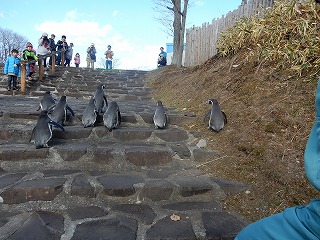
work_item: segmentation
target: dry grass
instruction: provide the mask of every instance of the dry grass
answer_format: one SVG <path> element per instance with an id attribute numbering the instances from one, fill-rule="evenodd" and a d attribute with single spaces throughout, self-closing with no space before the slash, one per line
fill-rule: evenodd
<path id="1" fill-rule="evenodd" d="M 314 71 L 314 67 L 319 70 L 320 62 L 320 57 L 319 55 L 320 47 L 319 43 L 320 39 L 319 22 L 320 18 L 317 12 L 314 0 L 310 0 L 303 3 L 297 0 L 292 0 L 288 1 L 276 1 L 274 6 L 266 10 L 263 19 L 255 16 L 241 19 L 233 26 L 222 33 L 217 43 L 219 47 L 219 54 L 225 56 L 236 53 L 244 49 L 249 50 L 246 57 L 251 60 L 262 62 L 273 62 L 275 68 L 279 70 L 284 69 L 289 70 L 292 74 L 301 76 L 310 71 L 314 72 L 312 73 L 311 78 L 317 77 L 319 71 Z"/>
<path id="2" fill-rule="evenodd" d="M 307 204 L 311 198 L 320 197 L 319 193 L 310 185 L 305 176 L 303 164 L 303 155 L 307 139 L 315 118 L 314 99 L 315 99 L 316 81 L 303 81 L 303 78 L 289 78 L 284 72 L 273 72 L 271 67 L 244 60 L 246 52 L 242 52 L 232 57 L 214 58 L 199 66 L 191 68 L 175 68 L 170 66 L 150 72 L 149 78 L 154 90 L 155 99 L 161 99 L 166 107 L 174 107 L 181 111 L 193 112 L 197 115 L 196 122 L 184 127 L 191 131 L 200 131 L 208 143 L 208 148 L 219 151 L 222 158 L 202 166 L 201 168 L 214 176 L 247 183 L 252 186 L 250 194 L 243 193 L 227 197 L 224 201 L 224 206 L 228 209 L 236 210 L 245 216 L 248 220 L 253 221 L 281 211 L 287 207 Z M 208 130 L 202 120 L 205 113 L 211 107 L 205 102 L 210 98 L 216 98 L 227 115 L 228 123 L 222 132 L 216 133 Z"/>

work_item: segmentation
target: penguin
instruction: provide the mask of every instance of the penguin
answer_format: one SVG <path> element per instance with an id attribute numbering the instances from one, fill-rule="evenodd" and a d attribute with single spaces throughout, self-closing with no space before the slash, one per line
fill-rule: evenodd
<path id="1" fill-rule="evenodd" d="M 74 116 L 74 112 L 73 111 L 68 105 L 66 100 L 66 96 L 61 96 L 61 97 L 58 103 L 54 109 L 53 110 L 50 116 L 52 120 L 62 125 L 65 125 L 67 113 L 67 110 L 69 110 L 72 116 Z"/>
<path id="2" fill-rule="evenodd" d="M 208 129 L 211 129 L 217 132 L 219 132 L 224 127 L 227 122 L 227 118 L 226 114 L 222 111 L 221 110 L 218 101 L 215 99 L 208 99 L 208 104 L 211 104 L 212 106 L 210 110 L 205 114 L 203 121 L 205 122 L 208 116 L 210 115 L 208 126 Z"/>
<path id="3" fill-rule="evenodd" d="M 162 129 L 166 127 L 167 123 L 167 116 L 164 109 L 163 105 L 161 101 L 157 101 L 157 106 L 153 117 L 153 121 L 155 126 L 155 129 Z"/>
<path id="4" fill-rule="evenodd" d="M 120 125 L 121 121 L 121 116 L 118 104 L 114 101 L 113 101 L 109 103 L 107 108 L 103 116 L 103 119 L 104 125 L 110 132 L 118 126 Z"/>
<path id="5" fill-rule="evenodd" d="M 50 92 L 51 91 L 46 91 L 43 97 L 40 102 L 39 108 L 37 110 L 38 112 L 41 108 L 41 110 L 47 110 L 49 112 L 55 107 L 57 100 L 53 98 Z"/>
<path id="6" fill-rule="evenodd" d="M 85 128 L 91 126 L 93 126 L 95 124 L 97 115 L 97 110 L 95 104 L 95 100 L 93 96 L 92 96 L 88 104 L 83 113 L 82 118 L 82 122 Z"/>
<path id="7" fill-rule="evenodd" d="M 103 113 L 105 108 L 107 108 L 108 104 L 106 97 L 104 92 L 105 86 L 103 83 L 99 83 L 101 84 L 98 84 L 96 90 L 94 94 L 95 104 L 98 114 Z"/>
<path id="8" fill-rule="evenodd" d="M 30 140 L 29 142 L 31 142 L 34 136 L 34 142 L 36 146 L 36 149 L 47 147 L 49 147 L 48 144 L 47 144 L 52 137 L 52 126 L 50 125 L 54 125 L 65 131 L 64 127 L 60 125 L 60 124 L 56 122 L 51 120 L 48 115 L 48 111 L 44 110 L 45 111 L 41 111 L 40 115 L 39 115 L 37 123 L 35 127 L 33 128 Z"/>

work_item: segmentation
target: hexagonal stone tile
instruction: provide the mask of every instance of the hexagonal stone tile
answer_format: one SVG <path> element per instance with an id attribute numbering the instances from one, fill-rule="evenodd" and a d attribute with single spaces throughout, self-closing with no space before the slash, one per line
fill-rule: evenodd
<path id="1" fill-rule="evenodd" d="M 2 168 L 0 166 L 0 176 L 5 174 L 7 172 Z"/>
<path id="2" fill-rule="evenodd" d="M 8 174 L 1 177 L 0 178 L 0 188 L 2 188 L 12 184 L 22 179 L 26 174 L 27 173 L 16 173 L 12 174 Z"/>
<path id="3" fill-rule="evenodd" d="M 104 189 L 104 193 L 111 196 L 115 196 L 124 197 L 129 196 L 135 194 L 136 191 L 134 187 L 134 184 L 141 183 L 144 181 L 143 177 L 136 175 L 131 174 L 124 175 L 118 174 L 120 175 L 109 175 L 101 177 L 98 178 L 98 181 L 103 185 Z"/>
<path id="4" fill-rule="evenodd" d="M 125 128 L 121 129 L 116 129 L 118 130 L 113 132 L 113 137 L 117 139 L 117 140 L 124 141 L 144 140 L 148 139 L 151 135 L 152 132 L 151 129 L 141 128 Z"/>
<path id="5" fill-rule="evenodd" d="M 101 164 L 107 164 L 111 163 L 111 162 L 116 160 L 113 155 L 113 153 L 112 155 L 113 149 L 109 147 L 99 146 L 98 147 L 94 149 L 93 157 L 92 161 Z"/>
<path id="6" fill-rule="evenodd" d="M 78 144 L 67 144 L 59 145 L 55 147 L 57 150 L 60 156 L 66 161 L 74 161 L 79 159 L 87 153 L 87 149 L 91 146 L 87 144 L 82 144 L 76 143 Z"/>
<path id="7" fill-rule="evenodd" d="M 99 207 L 95 206 L 89 206 L 87 207 L 75 207 L 67 210 L 68 215 L 70 216 L 71 220 L 78 220 L 88 218 L 95 218 L 102 217 L 108 215 L 108 212 L 104 210 Z"/>
<path id="8" fill-rule="evenodd" d="M 186 131 L 175 128 L 171 128 L 164 131 L 162 130 L 158 130 L 154 132 L 156 136 L 163 140 L 163 141 L 170 142 L 182 142 L 188 140 L 188 134 Z"/>
<path id="9" fill-rule="evenodd" d="M 165 180 L 154 180 L 146 182 L 144 188 L 143 188 L 140 196 L 142 197 L 146 197 L 154 201 L 168 200 L 171 196 L 174 189 L 174 185 L 169 182 Z"/>
<path id="10" fill-rule="evenodd" d="M 55 240 L 59 240 L 64 232 L 64 219 L 62 215 L 51 212 L 39 211 L 34 213 L 25 221 L 21 227 L 10 236 L 10 240 L 17 240 L 24 239 L 29 240 L 34 239 L 34 240 L 38 239 Z"/>
<path id="11" fill-rule="evenodd" d="M 147 205 L 143 204 L 120 204 L 122 205 L 117 205 L 113 207 L 113 210 L 119 211 L 130 214 L 131 215 L 137 218 L 142 222 L 147 225 L 151 224 L 156 216 L 156 215 L 152 208 Z"/>
<path id="12" fill-rule="evenodd" d="M 164 205 L 163 208 L 173 210 L 179 211 L 198 210 L 206 210 L 221 211 L 221 207 L 220 204 L 214 201 L 210 202 L 178 202 L 167 204 Z"/>
<path id="13" fill-rule="evenodd" d="M 63 131 L 60 129 L 54 128 L 52 132 L 53 132 L 53 138 L 62 139 L 78 139 L 87 138 L 90 136 L 92 129 L 93 128 L 85 128 L 82 126 L 67 126 L 66 128 L 65 126 L 65 131 Z"/>
<path id="14" fill-rule="evenodd" d="M 181 196 L 186 197 L 205 193 L 213 189 L 210 183 L 205 178 L 189 176 L 180 176 L 175 179 L 180 188 L 180 192 Z"/>
<path id="15" fill-rule="evenodd" d="M 172 146 L 171 147 L 171 148 L 179 157 L 183 159 L 184 158 L 189 158 L 191 155 L 191 153 L 188 147 L 184 145 L 174 145 Z"/>
<path id="16" fill-rule="evenodd" d="M 151 228 L 147 231 L 145 239 L 149 240 L 154 239 L 184 239 L 189 240 L 196 239 L 196 237 L 191 224 L 190 220 L 182 216 L 180 221 L 172 221 L 169 216 L 166 217 L 162 219 L 161 219 L 157 222 L 151 226 Z"/>
<path id="17" fill-rule="evenodd" d="M 74 174 L 80 172 L 80 170 L 74 170 L 64 169 L 62 170 L 43 170 L 42 172 L 44 175 L 44 177 L 51 177 L 64 176 Z"/>
<path id="18" fill-rule="evenodd" d="M 168 120 L 169 124 L 176 125 L 182 125 L 189 124 L 195 121 L 196 120 L 195 116 L 189 116 L 173 115 L 169 115 Z"/>
<path id="19" fill-rule="evenodd" d="M 138 146 L 136 147 L 132 147 L 125 150 L 126 160 L 138 166 L 151 166 L 169 163 L 172 159 L 172 155 L 169 151 L 152 147 L 146 146 Z"/>
<path id="20" fill-rule="evenodd" d="M 233 216 L 226 212 L 216 212 L 208 213 L 210 212 L 205 212 L 203 213 L 202 214 L 202 220 L 204 224 L 204 226 L 206 230 L 206 235 L 208 239 L 234 239 L 234 238 L 245 226 L 245 224 Z"/>
<path id="21" fill-rule="evenodd" d="M 224 179 L 215 178 L 211 178 L 212 181 L 218 184 L 225 193 L 226 194 L 230 195 L 239 193 L 240 192 L 247 190 L 251 188 L 250 186 L 241 182 L 237 182 L 231 181 Z"/>
<path id="22" fill-rule="evenodd" d="M 137 221 L 127 218 L 113 218 L 109 219 L 99 220 L 84 222 L 76 226 L 74 234 L 71 240 L 90 239 L 116 240 L 114 239 L 136 240 L 137 234 L 137 230 L 138 226 Z"/>
<path id="23" fill-rule="evenodd" d="M 18 161 L 30 159 L 44 159 L 48 157 L 49 153 L 49 148 L 43 148 L 37 149 L 36 150 L 35 145 L 27 144 L 6 144 L 1 146 L 0 151 L 0 160 L 5 161 Z"/>
<path id="24" fill-rule="evenodd" d="M 139 114 L 141 117 L 146 123 L 153 124 L 153 114 L 147 113 L 141 113 Z"/>
<path id="25" fill-rule="evenodd" d="M 63 188 L 63 185 L 67 179 L 65 178 L 52 178 L 48 179 L 40 179 L 25 181 L 21 182 L 9 189 L 0 194 L 3 199 L 4 199 L 4 203 L 11 204 L 22 203 L 30 201 L 36 201 L 40 200 L 47 201 L 53 200 L 58 194 L 62 192 Z"/>
<path id="26" fill-rule="evenodd" d="M 75 177 L 72 182 L 71 187 L 71 195 L 81 196 L 86 197 L 96 197 L 95 190 L 91 185 L 87 178 L 84 174 L 82 174 L 80 175 Z"/>

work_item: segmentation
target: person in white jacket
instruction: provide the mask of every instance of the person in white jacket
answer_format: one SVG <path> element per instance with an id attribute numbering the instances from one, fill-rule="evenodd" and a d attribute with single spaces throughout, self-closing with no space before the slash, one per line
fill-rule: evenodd
<path id="1" fill-rule="evenodd" d="M 48 35 L 47 33 L 43 33 L 41 37 L 38 41 L 38 46 L 37 53 L 42 56 L 46 55 L 50 53 L 50 46 L 49 42 Z M 47 65 L 47 60 L 46 62 L 47 57 L 42 57 L 43 59 L 43 65 L 46 69 Z"/>

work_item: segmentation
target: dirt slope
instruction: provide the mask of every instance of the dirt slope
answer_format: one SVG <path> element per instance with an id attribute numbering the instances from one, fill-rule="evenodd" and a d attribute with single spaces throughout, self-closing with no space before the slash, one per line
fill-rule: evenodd
<path id="1" fill-rule="evenodd" d="M 319 193 L 311 186 L 305 176 L 303 154 L 308 137 L 315 118 L 314 100 L 317 81 L 310 82 L 300 78 L 273 71 L 271 66 L 261 66 L 257 63 L 249 63 L 245 61 L 245 53 L 228 58 L 213 58 L 202 65 L 190 68 L 176 68 L 169 66 L 152 71 L 149 76 L 150 83 L 154 89 L 155 100 L 161 99 L 166 107 L 174 107 L 182 111 L 195 113 L 197 117 L 196 121 L 184 128 L 194 131 L 200 131 L 208 142 L 208 148 L 219 151 L 221 158 L 205 164 L 201 167 L 214 176 L 245 182 L 253 187 L 249 193 L 242 193 L 225 199 L 224 203 L 226 208 L 236 210 L 245 216 L 248 220 L 253 221 L 281 211 L 287 207 L 307 204 L 311 198 L 320 197 Z M 202 122 L 203 116 L 210 107 L 206 102 L 208 98 L 216 98 L 228 118 L 228 123 L 222 132 L 216 133 L 208 130 L 206 124 Z"/>

